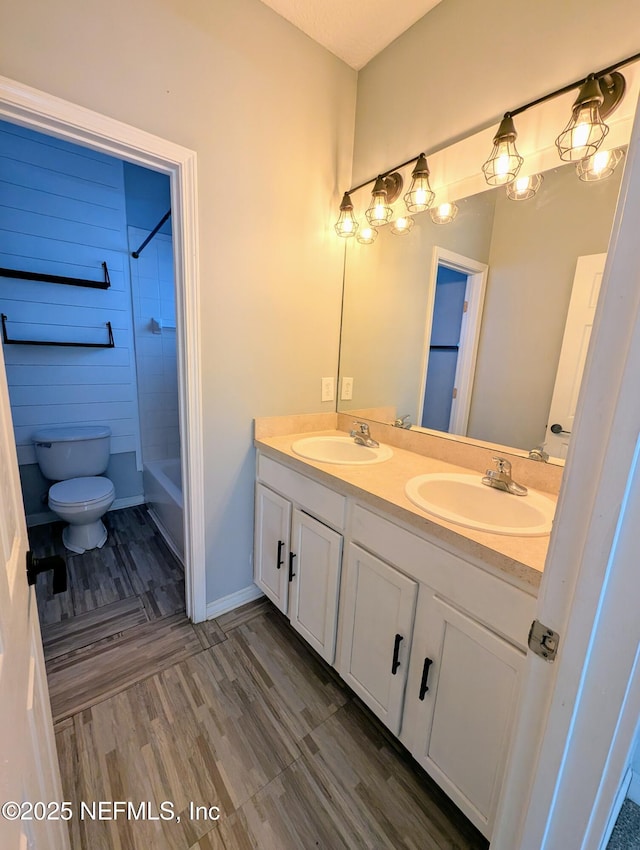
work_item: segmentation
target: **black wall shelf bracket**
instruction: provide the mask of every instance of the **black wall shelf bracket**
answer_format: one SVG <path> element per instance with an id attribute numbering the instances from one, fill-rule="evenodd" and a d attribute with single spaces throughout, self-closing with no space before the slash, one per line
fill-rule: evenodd
<path id="1" fill-rule="evenodd" d="M 13 344 L 24 345 L 51 346 L 73 347 L 94 348 L 115 348 L 115 343 L 111 323 L 107 321 L 106 326 L 108 333 L 108 341 L 103 343 L 94 343 L 67 341 L 52 341 L 38 340 L 16 339 L 9 338 L 6 327 L 7 317 L 5 314 L 0 314 L 1 316 L 3 341 L 5 345 Z"/>
<path id="2" fill-rule="evenodd" d="M 4 268 L 0 268 L 0 277 L 4 277 L 23 280 L 37 281 L 78 286 L 90 288 L 102 289 L 106 289 L 110 288 L 110 281 L 108 269 L 106 262 L 102 262 L 103 276 L 103 280 L 99 281 L 55 275 L 10 269 Z"/>

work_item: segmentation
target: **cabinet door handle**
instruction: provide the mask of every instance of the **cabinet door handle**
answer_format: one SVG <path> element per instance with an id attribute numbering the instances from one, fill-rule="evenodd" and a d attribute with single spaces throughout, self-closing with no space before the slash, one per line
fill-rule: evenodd
<path id="1" fill-rule="evenodd" d="M 291 582 L 296 573 L 293 572 L 293 562 L 296 556 L 296 553 L 290 552 L 289 557 L 289 582 Z"/>
<path id="2" fill-rule="evenodd" d="M 425 658 L 424 663 L 421 682 L 419 694 L 419 699 L 423 701 L 426 693 L 429 689 L 427 682 L 430 668 L 433 662 L 431 658 Z"/>
<path id="3" fill-rule="evenodd" d="M 391 672 L 394 676 L 396 674 L 398 669 L 400 666 L 399 655 L 400 645 L 403 639 L 403 635 L 397 634 L 396 633 L 394 645 L 394 649 Z"/>
<path id="4" fill-rule="evenodd" d="M 284 541 L 278 540 L 277 563 L 277 567 L 278 571 L 283 565 L 284 561 L 282 557 L 282 552 L 284 545 Z"/>

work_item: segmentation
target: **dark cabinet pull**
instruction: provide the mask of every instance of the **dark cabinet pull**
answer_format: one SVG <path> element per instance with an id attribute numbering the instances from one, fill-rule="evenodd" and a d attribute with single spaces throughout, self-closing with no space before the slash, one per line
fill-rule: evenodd
<path id="1" fill-rule="evenodd" d="M 425 658 L 424 663 L 421 682 L 419 694 L 419 699 L 423 701 L 426 693 L 429 689 L 427 682 L 430 668 L 433 662 L 431 658 Z"/>
<path id="2" fill-rule="evenodd" d="M 284 541 L 278 540 L 277 563 L 277 567 L 278 571 L 283 565 L 284 561 L 282 557 L 282 552 L 284 545 Z"/>
<path id="3" fill-rule="evenodd" d="M 403 636 L 397 633 L 395 637 L 393 658 L 391 672 L 394 676 L 400 666 L 399 658 L 398 660 L 399 655 L 400 645 L 403 639 Z"/>
<path id="4" fill-rule="evenodd" d="M 296 556 L 296 553 L 290 552 L 289 557 L 289 582 L 291 582 L 293 578 L 296 574 L 293 571 L 293 562 Z"/>

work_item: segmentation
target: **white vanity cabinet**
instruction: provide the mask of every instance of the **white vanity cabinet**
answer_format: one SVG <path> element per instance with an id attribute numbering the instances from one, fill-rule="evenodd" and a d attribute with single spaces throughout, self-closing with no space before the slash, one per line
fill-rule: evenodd
<path id="1" fill-rule="evenodd" d="M 395 735 L 399 734 L 418 588 L 416 582 L 371 554 L 351 542 L 348 547 L 344 568 L 345 572 L 341 597 L 341 649 L 335 665 L 342 677 L 363 701 L 388 727 Z"/>
<path id="2" fill-rule="evenodd" d="M 345 497 L 261 455 L 258 462 L 258 482 L 256 486 L 256 500 L 254 558 L 254 578 L 256 583 L 283 613 L 287 614 L 292 625 L 328 663 L 334 662 L 343 538 L 341 533 L 325 523 L 330 522 L 340 530 L 344 527 Z"/>
<path id="3" fill-rule="evenodd" d="M 402 728 L 402 740 L 415 758 L 487 838 L 491 836 L 508 751 L 525 653 L 477 620 L 453 606 L 430 588 L 421 585 L 417 610 Z"/>

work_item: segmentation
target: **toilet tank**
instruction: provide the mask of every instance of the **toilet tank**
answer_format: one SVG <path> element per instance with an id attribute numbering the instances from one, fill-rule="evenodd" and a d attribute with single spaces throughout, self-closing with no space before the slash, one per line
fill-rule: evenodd
<path id="1" fill-rule="evenodd" d="M 46 427 L 35 432 L 32 437 L 37 461 L 43 475 L 48 479 L 58 481 L 79 477 L 100 475 L 106 471 L 109 462 L 111 429 L 107 426 L 69 426 L 65 427 Z"/>

